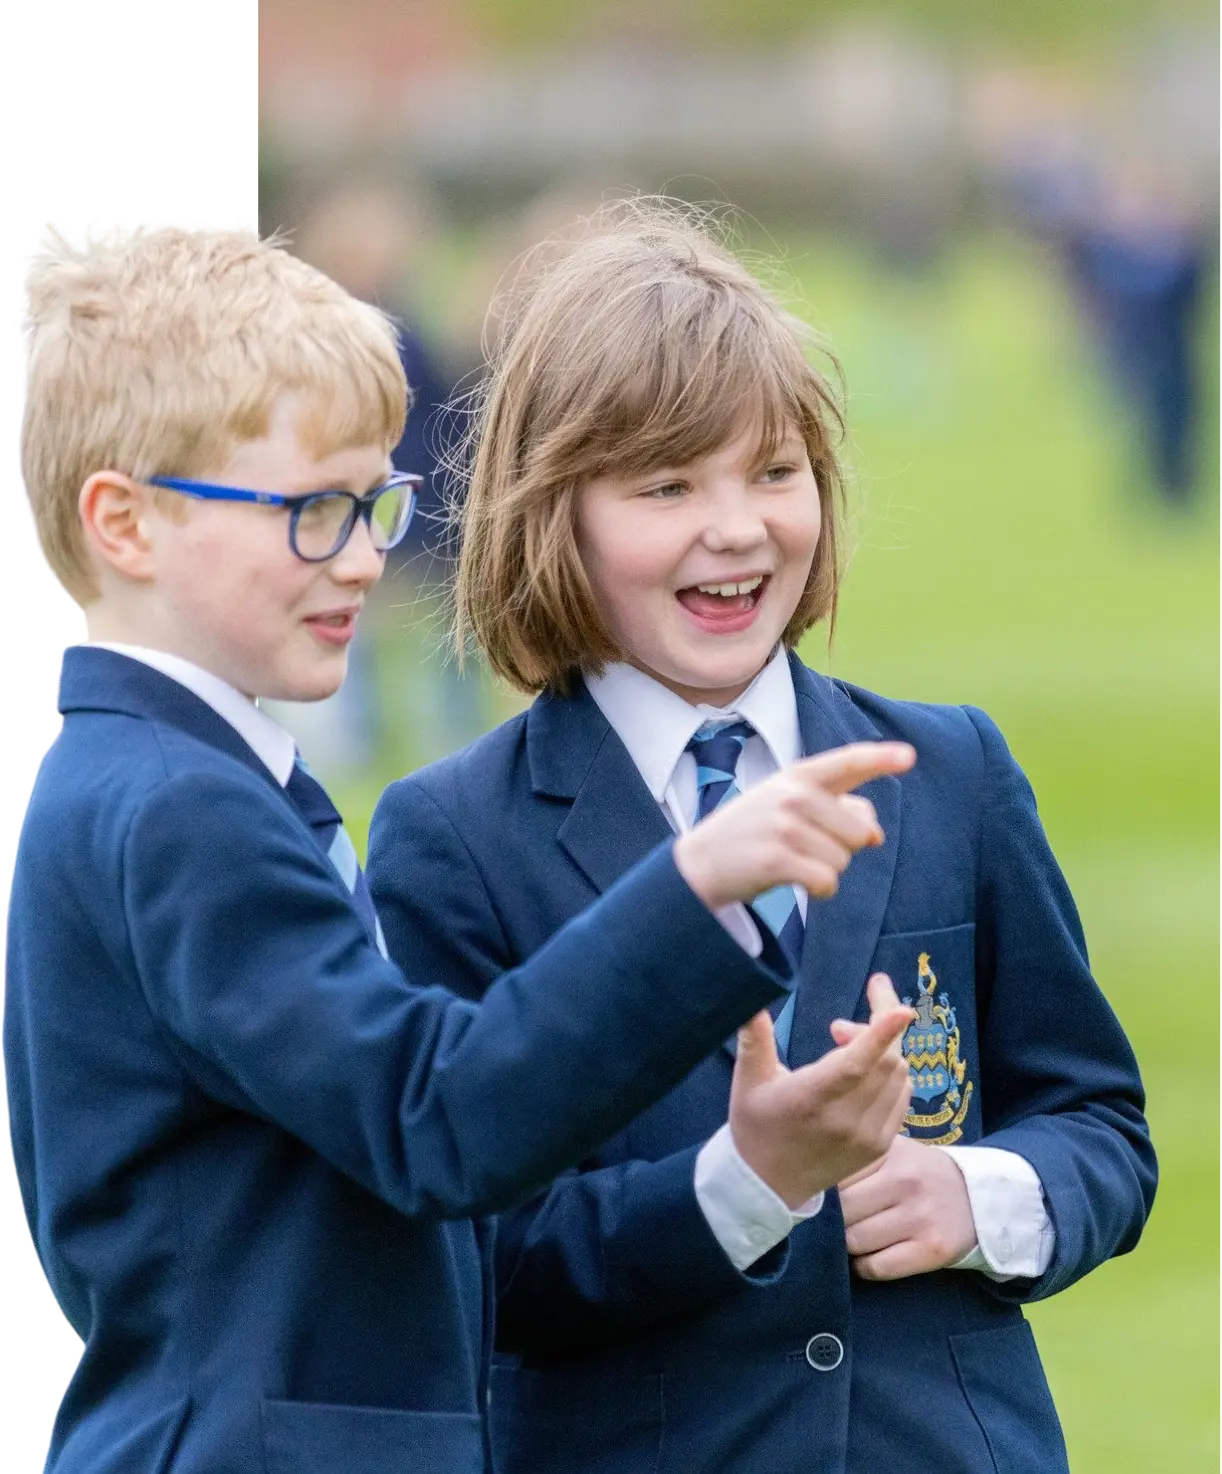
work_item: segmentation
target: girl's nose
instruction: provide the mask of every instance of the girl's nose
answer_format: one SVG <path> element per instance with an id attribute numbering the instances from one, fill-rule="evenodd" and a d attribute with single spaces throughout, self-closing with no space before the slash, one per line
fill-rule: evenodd
<path id="1" fill-rule="evenodd" d="M 711 551 L 730 551 L 754 548 L 767 539 L 768 531 L 764 521 L 750 497 L 743 492 L 731 492 L 720 496 L 711 502 L 702 540 Z"/>

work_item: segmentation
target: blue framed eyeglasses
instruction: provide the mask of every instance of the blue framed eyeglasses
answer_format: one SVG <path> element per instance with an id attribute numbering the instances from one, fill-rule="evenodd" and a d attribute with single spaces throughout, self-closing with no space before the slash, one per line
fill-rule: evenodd
<path id="1" fill-rule="evenodd" d="M 167 476 L 147 477 L 148 484 L 199 499 L 251 503 L 289 508 L 289 542 L 292 553 L 305 562 L 321 562 L 337 555 L 346 545 L 359 517 L 365 521 L 374 549 L 384 553 L 398 544 L 409 528 L 423 482 L 423 476 L 397 472 L 362 497 L 339 489 L 289 496 Z"/>

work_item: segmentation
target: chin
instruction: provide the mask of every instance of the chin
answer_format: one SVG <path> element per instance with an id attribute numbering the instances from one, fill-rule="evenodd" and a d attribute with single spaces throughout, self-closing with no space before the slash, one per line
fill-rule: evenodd
<path id="1" fill-rule="evenodd" d="M 685 672 L 677 671 L 664 682 L 694 704 L 702 703 L 714 706 L 728 705 L 753 682 L 765 662 L 715 672 L 689 670 Z"/>
<path id="2" fill-rule="evenodd" d="M 262 693 L 271 699 L 299 703 L 311 703 L 324 700 L 334 695 L 342 685 L 347 673 L 346 652 L 341 666 L 286 676 L 278 683 L 278 689 Z"/>
<path id="3" fill-rule="evenodd" d="M 768 662 L 773 646 L 766 651 L 752 656 L 740 656 L 732 660 L 724 659 L 716 665 L 707 664 L 702 667 L 693 666 L 682 680 L 694 689 L 704 689 L 718 691 L 737 686 L 745 687 L 751 683 Z"/>

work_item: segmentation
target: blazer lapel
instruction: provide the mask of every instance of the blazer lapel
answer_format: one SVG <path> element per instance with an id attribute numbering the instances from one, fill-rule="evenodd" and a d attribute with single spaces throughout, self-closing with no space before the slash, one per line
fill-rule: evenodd
<path id="1" fill-rule="evenodd" d="M 654 799 L 623 744 L 583 686 L 571 698 L 540 697 L 529 712 L 527 743 L 534 792 L 570 802 L 558 826 L 557 841 L 598 892 L 602 893 L 654 847 L 675 836 L 660 806 Z"/>
<path id="2" fill-rule="evenodd" d="M 830 901 L 809 900 L 797 981 L 787 1059 L 795 1067 L 819 1057 L 832 1045 L 828 1026 L 835 1017 L 852 1017 L 859 1003 L 887 905 L 897 852 L 901 807 L 900 784 L 896 778 L 880 778 L 857 790 L 873 802 L 886 838 L 883 846 L 857 853 L 841 880 L 840 889 Z M 882 736 L 834 682 L 809 670 L 792 652 L 789 658 L 805 757 L 851 742 L 877 740 Z M 732 1059 L 736 1053 L 736 1035 L 722 1045 Z M 785 1001 L 773 1005 L 774 1018 Z"/>
<path id="3" fill-rule="evenodd" d="M 884 918 L 896 862 L 901 819 L 901 784 L 897 778 L 884 776 L 857 790 L 874 804 L 886 840 L 882 846 L 855 854 L 834 897 L 827 901 L 809 900 L 789 1050 L 790 1063 L 796 1066 L 822 1056 L 832 1045 L 828 1025 L 837 1017 L 852 1018 L 858 1009 Z M 807 756 L 847 742 L 878 739 L 883 735 L 833 682 L 810 671 L 791 655 L 804 752 Z"/>

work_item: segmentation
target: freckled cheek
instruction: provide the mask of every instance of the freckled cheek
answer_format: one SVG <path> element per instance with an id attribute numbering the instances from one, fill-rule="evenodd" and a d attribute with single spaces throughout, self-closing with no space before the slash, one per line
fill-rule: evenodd
<path id="1" fill-rule="evenodd" d="M 787 561 L 808 566 L 816 553 L 821 532 L 821 522 L 816 510 L 816 514 L 797 517 L 774 529 L 774 537 Z"/>

